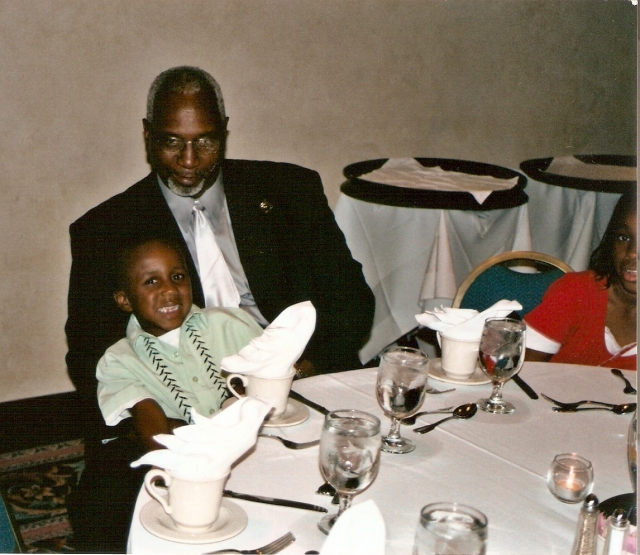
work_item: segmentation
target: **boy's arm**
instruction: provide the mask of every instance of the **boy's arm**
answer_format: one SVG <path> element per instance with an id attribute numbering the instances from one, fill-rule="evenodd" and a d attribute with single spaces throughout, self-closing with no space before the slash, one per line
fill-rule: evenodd
<path id="1" fill-rule="evenodd" d="M 140 401 L 131 408 L 135 429 L 144 447 L 147 451 L 166 448 L 157 442 L 152 437 L 158 434 L 169 434 L 176 428 L 187 424 L 184 421 L 167 418 L 160 406 L 155 400 L 147 398 Z"/>

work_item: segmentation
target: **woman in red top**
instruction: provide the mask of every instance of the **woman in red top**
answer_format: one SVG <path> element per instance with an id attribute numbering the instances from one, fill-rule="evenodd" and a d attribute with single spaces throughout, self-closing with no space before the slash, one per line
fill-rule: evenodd
<path id="1" fill-rule="evenodd" d="M 550 286 L 539 306 L 525 316 L 527 327 L 527 360 L 538 361 L 548 361 L 596 366 L 616 367 L 635 370 L 637 361 L 636 312 L 637 284 L 637 206 L 635 194 L 624 194 L 617 203 L 603 239 L 591 257 L 589 271 L 574 273 L 568 273 Z"/>

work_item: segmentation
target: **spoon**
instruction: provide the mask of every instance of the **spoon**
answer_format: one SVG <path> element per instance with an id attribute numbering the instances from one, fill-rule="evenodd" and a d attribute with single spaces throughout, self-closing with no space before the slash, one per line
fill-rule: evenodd
<path id="1" fill-rule="evenodd" d="M 415 414 L 414 415 L 401 420 L 401 424 L 406 425 L 413 425 L 416 423 L 416 419 L 423 415 L 434 414 L 443 414 L 450 413 L 454 407 L 448 407 L 437 410 L 429 411 L 422 411 Z"/>
<path id="2" fill-rule="evenodd" d="M 413 429 L 414 432 L 422 434 L 432 431 L 434 429 L 443 422 L 456 418 L 457 419 L 468 419 L 475 415 L 477 411 L 477 405 L 474 403 L 469 403 L 457 407 L 453 412 L 451 416 L 431 424 Z"/>
<path id="3" fill-rule="evenodd" d="M 626 383 L 625 387 L 623 391 L 626 394 L 636 394 L 637 392 L 636 388 L 634 388 L 627 378 L 623 374 L 621 370 L 615 368 L 611 370 L 612 374 L 622 379 Z"/>
<path id="4" fill-rule="evenodd" d="M 621 404 L 610 407 L 583 407 L 577 408 L 557 407 L 553 407 L 554 412 L 573 412 L 591 410 L 603 410 L 610 411 L 616 414 L 624 414 L 629 413 L 635 411 L 637 407 L 637 403 L 628 403 L 624 404 Z"/>

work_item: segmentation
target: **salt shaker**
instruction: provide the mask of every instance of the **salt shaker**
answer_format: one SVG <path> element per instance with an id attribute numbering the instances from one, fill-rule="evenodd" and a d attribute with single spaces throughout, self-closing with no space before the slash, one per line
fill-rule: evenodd
<path id="1" fill-rule="evenodd" d="M 597 497 L 593 494 L 589 494 L 585 499 L 582 507 L 579 516 L 574 543 L 571 551 L 571 555 L 595 555 L 596 551 L 596 528 L 598 513 L 599 502 Z"/>
<path id="2" fill-rule="evenodd" d="M 625 542 L 629 529 L 629 522 L 623 509 L 616 509 L 612 514 L 608 520 L 608 530 L 603 552 L 603 555 L 622 555 Z"/>

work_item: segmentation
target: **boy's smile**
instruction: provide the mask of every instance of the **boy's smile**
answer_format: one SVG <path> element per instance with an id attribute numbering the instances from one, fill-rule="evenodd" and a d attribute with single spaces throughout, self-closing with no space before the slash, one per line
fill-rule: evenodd
<path id="1" fill-rule="evenodd" d="M 164 243 L 155 240 L 142 245 L 132 252 L 127 272 L 128 284 L 127 291 L 118 291 L 114 297 L 120 308 L 127 312 L 133 312 L 144 330 L 155 337 L 180 327 L 190 310 L 192 303 L 191 285 L 187 270 L 179 253 Z"/>

